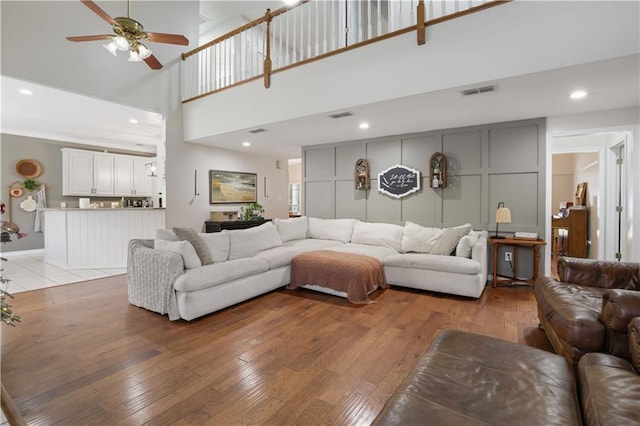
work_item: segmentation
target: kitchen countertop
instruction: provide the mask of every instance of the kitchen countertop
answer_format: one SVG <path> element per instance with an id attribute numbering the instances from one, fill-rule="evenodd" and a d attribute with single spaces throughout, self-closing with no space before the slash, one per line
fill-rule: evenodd
<path id="1" fill-rule="evenodd" d="M 109 210 L 107 211 L 120 210 L 137 210 L 135 211 L 144 210 L 165 210 L 165 208 L 155 207 L 136 207 L 112 208 L 108 207 L 100 208 L 83 208 L 83 209 L 76 207 L 68 207 L 66 208 L 46 208 L 41 210 L 50 211 L 104 211 Z"/>

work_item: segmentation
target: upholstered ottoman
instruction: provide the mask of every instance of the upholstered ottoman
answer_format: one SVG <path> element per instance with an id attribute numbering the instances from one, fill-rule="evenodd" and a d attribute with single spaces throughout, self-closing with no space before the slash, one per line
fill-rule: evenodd
<path id="1" fill-rule="evenodd" d="M 378 425 L 477 425 L 481 424 L 502 425 L 580 425 L 581 421 L 574 375 L 569 363 L 561 356 L 533 348 L 484 336 L 451 330 L 443 330 L 433 341 L 423 358 L 391 397 L 373 424 Z"/>
<path id="2" fill-rule="evenodd" d="M 387 283 L 384 272 L 382 262 L 375 258 L 363 255 L 326 250 L 318 250 L 296 255 L 291 261 L 291 275 L 290 282 L 287 288 L 294 289 L 302 286 L 320 291 L 324 289 L 331 290 L 330 293 L 346 297 L 352 304 L 367 304 L 371 302 L 367 295 L 379 287 L 387 289 Z"/>

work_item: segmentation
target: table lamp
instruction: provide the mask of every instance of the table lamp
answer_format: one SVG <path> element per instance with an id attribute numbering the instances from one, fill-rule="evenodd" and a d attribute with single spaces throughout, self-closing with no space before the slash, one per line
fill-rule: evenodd
<path id="1" fill-rule="evenodd" d="M 509 209 L 504 206 L 504 202 L 499 202 L 496 212 L 496 232 L 494 238 L 499 239 L 503 239 L 506 237 L 498 235 L 498 227 L 500 223 L 511 223 L 511 213 Z"/>

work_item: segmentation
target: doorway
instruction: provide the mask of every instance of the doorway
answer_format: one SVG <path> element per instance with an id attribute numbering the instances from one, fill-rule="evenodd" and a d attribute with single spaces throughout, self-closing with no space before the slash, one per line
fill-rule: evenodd
<path id="1" fill-rule="evenodd" d="M 567 162 L 573 165 L 571 184 L 575 191 L 575 182 L 587 182 L 587 206 L 589 210 L 588 238 L 589 243 L 588 258 L 611 260 L 629 260 L 630 253 L 630 241 L 625 233 L 629 219 L 625 213 L 627 209 L 627 176 L 628 168 L 624 160 L 628 153 L 630 135 L 628 131 L 606 131 L 596 133 L 550 136 L 550 151 L 552 160 L 551 187 L 552 194 L 557 187 L 567 186 Z M 552 195 L 551 204 L 548 208 L 549 215 L 554 214 L 559 207 L 557 199 Z M 554 165 L 559 165 L 565 162 L 564 168 L 560 167 L 556 170 Z"/>

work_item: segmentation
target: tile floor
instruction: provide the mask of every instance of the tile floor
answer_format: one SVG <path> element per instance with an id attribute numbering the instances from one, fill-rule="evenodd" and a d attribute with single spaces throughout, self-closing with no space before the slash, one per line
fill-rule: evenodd
<path id="1" fill-rule="evenodd" d="M 65 284 L 117 275 L 126 274 L 126 268 L 100 269 L 64 269 L 44 262 L 44 253 L 16 254 L 10 252 L 1 254 L 8 261 L 2 261 L 3 276 L 11 281 L 5 284 L 3 289 L 8 292 L 14 294 L 26 291 Z"/>
<path id="2" fill-rule="evenodd" d="M 49 287 L 117 275 L 126 274 L 126 268 L 100 269 L 78 269 L 68 270 L 44 262 L 44 253 L 14 254 L 10 252 L 1 254 L 7 261 L 3 260 L 0 266 L 3 270 L 2 273 L 5 278 L 10 280 L 2 288 L 12 294 Z M 0 413 L 0 426 L 8 425 L 4 413 Z"/>

